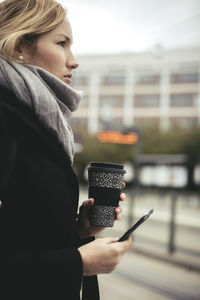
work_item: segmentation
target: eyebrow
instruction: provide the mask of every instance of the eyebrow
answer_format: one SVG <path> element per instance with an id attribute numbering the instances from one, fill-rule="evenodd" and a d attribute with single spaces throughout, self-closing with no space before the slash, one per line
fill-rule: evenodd
<path id="1" fill-rule="evenodd" d="M 72 43 L 71 39 L 67 36 L 64 34 L 57 34 L 57 36 L 61 36 L 65 37 L 67 41 Z"/>

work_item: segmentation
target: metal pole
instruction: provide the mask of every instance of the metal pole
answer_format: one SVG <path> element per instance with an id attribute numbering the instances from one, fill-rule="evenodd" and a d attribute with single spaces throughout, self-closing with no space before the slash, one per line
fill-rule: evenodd
<path id="1" fill-rule="evenodd" d="M 174 192 L 173 191 L 171 198 L 171 208 L 170 215 L 169 232 L 169 236 L 168 251 L 171 255 L 174 251 L 175 253 L 175 232 L 176 228 L 175 221 L 176 210 L 177 198 L 177 194 Z"/>
<path id="2" fill-rule="evenodd" d="M 141 137 L 138 128 L 133 128 L 133 131 L 137 133 L 138 137 L 138 141 L 137 142 L 133 147 L 134 158 L 133 162 L 134 174 L 134 179 L 132 185 L 131 194 L 131 198 L 129 202 L 129 206 L 128 223 L 128 228 L 132 226 L 134 221 L 134 214 L 133 212 L 134 208 L 134 204 L 135 198 L 139 191 L 139 170 L 140 166 L 139 161 L 139 157 L 141 150 Z"/>

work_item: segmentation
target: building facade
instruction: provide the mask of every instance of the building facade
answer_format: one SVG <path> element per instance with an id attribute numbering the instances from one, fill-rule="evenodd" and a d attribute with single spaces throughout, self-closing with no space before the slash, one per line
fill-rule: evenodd
<path id="1" fill-rule="evenodd" d="M 174 126 L 185 127 L 200 125 L 200 48 L 194 48 L 190 49 L 179 49 L 173 50 L 155 49 L 152 51 L 144 53 L 130 53 L 124 54 L 84 56 L 77 57 L 80 66 L 73 76 L 73 88 L 83 91 L 83 99 L 78 111 L 73 115 L 72 122 L 72 127 L 76 129 L 84 129 L 94 134 L 102 130 L 120 130 L 124 128 L 147 126 L 157 126 L 164 130 Z"/>

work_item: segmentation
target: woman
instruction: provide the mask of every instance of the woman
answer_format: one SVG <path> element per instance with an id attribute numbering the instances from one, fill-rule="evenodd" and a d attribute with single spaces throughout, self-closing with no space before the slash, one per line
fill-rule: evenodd
<path id="1" fill-rule="evenodd" d="M 63 6 L 52 0 L 6 0 L 0 3 L 0 146 L 0 238 L 1 242 L 0 265 L 0 299 L 65 299 L 74 300 L 79 299 L 81 286 L 84 299 L 99 299 L 96 274 L 111 272 L 119 262 L 124 252 L 130 248 L 131 240 L 119 243 L 114 238 L 103 238 L 94 240 L 93 236 L 103 229 L 90 226 L 87 216 L 87 211 L 94 203 L 94 198 L 84 201 L 77 216 L 78 194 L 78 186 L 77 179 L 72 167 L 74 152 L 73 135 L 67 121 L 70 117 L 72 112 L 77 109 L 80 99 L 79 94 L 69 86 L 73 70 L 79 66 L 71 52 L 72 38 L 72 31 Z M 116 210 L 116 219 L 120 218 L 121 210 L 119 206 Z M 125 195 L 121 193 L 121 200 L 125 200 Z"/>

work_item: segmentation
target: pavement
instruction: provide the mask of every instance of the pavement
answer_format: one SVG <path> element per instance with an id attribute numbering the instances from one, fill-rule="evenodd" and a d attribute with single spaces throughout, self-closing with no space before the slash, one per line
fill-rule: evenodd
<path id="1" fill-rule="evenodd" d="M 175 226 L 173 242 L 174 251 L 169 253 L 170 233 L 170 223 L 172 215 L 172 203 L 174 195 L 169 193 L 150 191 L 143 191 L 133 197 L 132 193 L 133 192 L 126 188 L 127 200 L 121 203 L 121 206 L 123 210 L 121 221 L 116 221 L 114 227 L 105 229 L 101 235 L 104 236 L 119 237 L 137 220 L 147 211 L 152 208 L 154 208 L 154 212 L 147 221 L 136 230 L 133 235 L 135 252 L 154 258 L 162 260 L 185 267 L 189 269 L 193 269 L 200 272 L 200 240 L 199 236 L 200 232 L 200 195 L 193 193 L 184 193 L 184 192 L 177 194 L 176 201 L 174 223 L 175 221 Z M 83 186 L 80 190 L 80 203 L 87 198 L 87 187 Z"/>
<path id="2" fill-rule="evenodd" d="M 127 198 L 125 202 L 121 203 L 123 210 L 123 215 L 121 221 L 116 221 L 114 227 L 105 229 L 99 236 L 107 236 L 120 237 L 128 227 L 132 224 L 148 210 L 154 208 L 155 212 L 144 224 L 137 229 L 133 235 L 133 248 L 123 255 L 122 260 L 115 271 L 110 274 L 102 274 L 98 276 L 100 289 L 101 300 L 167 300 L 200 300 L 200 241 L 199 237 L 200 229 L 200 196 L 194 193 L 187 193 L 181 192 L 175 195 L 170 193 L 143 191 L 138 194 L 133 195 L 130 190 L 126 190 Z M 174 207 L 174 222 L 175 226 L 173 247 L 174 245 L 174 250 L 171 254 L 169 251 L 170 229 L 170 223 L 172 216 L 172 206 Z M 81 187 L 80 199 L 80 203 L 87 198 L 87 187 Z M 176 201 L 176 206 L 172 205 L 172 201 Z"/>
<path id="3" fill-rule="evenodd" d="M 110 274 L 103 274 L 98 276 L 100 289 L 101 300 L 144 300 L 200 300 L 200 273 L 172 264 L 136 253 L 130 251 L 125 254 L 116 271 Z"/>

